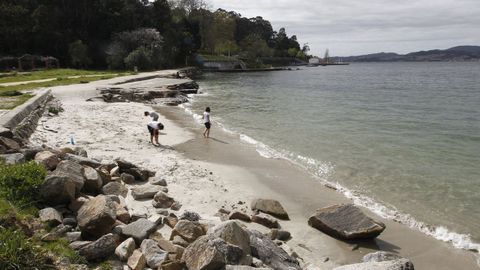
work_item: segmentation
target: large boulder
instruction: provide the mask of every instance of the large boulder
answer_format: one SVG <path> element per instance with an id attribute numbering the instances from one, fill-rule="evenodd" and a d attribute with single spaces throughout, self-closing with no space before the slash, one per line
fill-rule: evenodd
<path id="1" fill-rule="evenodd" d="M 367 262 L 348 265 L 337 267 L 332 270 L 414 270 L 414 265 L 410 260 L 403 258 L 404 259 L 391 260 L 387 261 L 375 262 Z"/>
<path id="2" fill-rule="evenodd" d="M 45 181 L 40 189 L 40 193 L 43 200 L 45 202 L 49 205 L 54 206 L 62 204 L 67 204 L 75 200 L 76 184 L 71 178 L 64 176 L 51 175 L 46 177 Z"/>
<path id="3" fill-rule="evenodd" d="M 172 241 L 175 236 L 179 236 L 181 237 L 188 242 L 191 243 L 197 239 L 199 237 L 205 234 L 205 232 L 203 228 L 200 223 L 186 220 L 180 220 L 175 226 L 172 231 L 170 239 Z"/>
<path id="4" fill-rule="evenodd" d="M 49 170 L 55 170 L 60 160 L 59 159 L 57 155 L 49 151 L 41 151 L 36 154 L 34 159 L 37 163 L 42 164 Z"/>
<path id="5" fill-rule="evenodd" d="M 137 166 L 132 163 L 127 161 L 119 158 L 115 160 L 115 161 L 122 172 L 128 169 L 135 168 L 137 168 Z"/>
<path id="6" fill-rule="evenodd" d="M 278 201 L 269 199 L 256 199 L 252 201 L 251 205 L 251 209 L 255 211 L 260 211 L 271 215 L 281 219 L 288 220 L 289 218 L 288 214 L 287 213 L 283 207 Z"/>
<path id="7" fill-rule="evenodd" d="M 239 263 L 245 265 L 250 265 L 252 262 L 250 243 L 250 238 L 248 233 L 240 224 L 235 221 L 227 221 L 217 225 L 209 230 L 209 235 L 222 239 L 228 243 L 237 246 L 241 248 L 243 252 L 242 257 Z"/>
<path id="8" fill-rule="evenodd" d="M 3 161 L 4 163 L 8 165 L 12 165 L 16 164 L 23 163 L 25 162 L 25 158 L 23 154 L 21 153 L 12 153 L 10 154 L 1 154 L 0 157 L 0 161 L 4 160 Z"/>
<path id="9" fill-rule="evenodd" d="M 162 250 L 154 240 L 148 239 L 144 239 L 146 240 L 143 240 L 140 248 L 145 257 L 148 266 L 153 269 L 158 269 L 161 265 L 164 260 L 166 260 L 167 256 L 168 255 L 166 251 Z"/>
<path id="10" fill-rule="evenodd" d="M 101 238 L 82 247 L 78 250 L 79 254 L 83 256 L 90 261 L 96 261 L 110 256 L 114 253 L 116 248 L 120 241 L 118 236 L 110 233 L 101 237 Z"/>
<path id="11" fill-rule="evenodd" d="M 154 197 L 152 203 L 154 207 L 159 208 L 170 208 L 175 201 L 174 199 L 164 192 L 163 191 L 159 191 Z"/>
<path id="12" fill-rule="evenodd" d="M 230 245 L 222 239 L 208 236 L 202 236 L 187 247 L 182 256 L 182 260 L 186 265 L 189 270 L 214 270 L 221 269 L 228 264 L 238 264 L 242 256 L 242 251 L 238 246 Z"/>
<path id="13" fill-rule="evenodd" d="M 80 194 L 79 193 L 83 187 L 85 182 L 84 173 L 84 167 L 81 165 L 75 162 L 68 160 L 64 160 L 59 163 L 56 168 L 51 175 L 58 176 L 66 177 L 72 180 L 75 184 L 76 190 L 76 194 Z"/>
<path id="14" fill-rule="evenodd" d="M 96 168 L 100 166 L 101 164 L 101 163 L 95 160 L 85 157 L 77 155 L 67 153 L 66 155 L 65 153 L 65 159 L 68 160 L 69 160 L 82 165 L 92 167 L 92 168 Z"/>
<path id="15" fill-rule="evenodd" d="M 265 235 L 257 231 L 250 231 L 250 243 L 252 255 L 262 261 L 268 266 L 274 269 L 279 270 L 300 270 L 299 262 L 294 258 L 286 253 L 283 249 L 278 246 L 270 239 Z"/>
<path id="16" fill-rule="evenodd" d="M 122 228 L 122 234 L 126 237 L 131 237 L 135 240 L 138 245 L 140 245 L 144 239 L 148 238 L 149 235 L 153 232 L 154 232 L 157 226 L 155 223 L 144 218 L 141 218 L 129 224 Z"/>
<path id="17" fill-rule="evenodd" d="M 374 220 L 366 215 L 357 207 L 352 204 L 341 204 L 319 209 L 309 218 L 308 223 L 311 226 L 331 236 L 344 240 L 349 240 L 370 239 L 376 237 L 385 229 L 385 225 L 382 223 Z"/>
<path id="18" fill-rule="evenodd" d="M 132 254 L 135 249 L 135 242 L 133 238 L 129 238 L 116 247 L 115 251 L 115 255 L 122 261 L 127 261 L 128 259 Z"/>
<path id="19" fill-rule="evenodd" d="M 78 211 L 77 217 L 78 225 L 84 236 L 88 237 L 99 237 L 110 232 L 116 220 L 116 211 L 114 201 L 110 198 L 106 196 L 102 195 L 98 195 L 98 196 L 90 200 L 83 205 Z"/>
<path id="20" fill-rule="evenodd" d="M 103 181 L 99 173 L 94 169 L 90 167 L 86 166 L 84 168 L 84 175 L 85 181 L 83 189 L 86 192 L 97 194 L 98 194 L 100 190 L 102 187 Z"/>
<path id="21" fill-rule="evenodd" d="M 46 222 L 47 223 L 51 226 L 56 226 L 62 223 L 62 216 L 56 209 L 49 207 L 47 208 L 41 209 L 39 212 L 39 217 L 42 222 Z"/>
<path id="22" fill-rule="evenodd" d="M 143 185 L 132 188 L 132 193 L 131 193 L 134 199 L 138 200 L 145 199 L 152 199 L 159 191 L 168 192 L 167 188 L 161 186 L 155 185 L 145 184 L 147 185 Z"/>
<path id="23" fill-rule="evenodd" d="M 108 195 L 114 195 L 121 196 L 125 198 L 126 197 L 128 192 L 128 189 L 123 183 L 115 181 L 113 182 L 111 182 L 102 187 L 102 190 L 103 194 Z"/>

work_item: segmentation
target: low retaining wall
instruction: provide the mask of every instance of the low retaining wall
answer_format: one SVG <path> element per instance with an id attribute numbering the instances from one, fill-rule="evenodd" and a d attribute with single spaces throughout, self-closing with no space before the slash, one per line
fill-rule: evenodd
<path id="1" fill-rule="evenodd" d="M 35 93 L 36 95 L 23 104 L 13 109 L 0 117 L 0 136 L 11 138 L 17 138 L 26 141 L 35 130 L 38 122 L 44 111 L 47 103 L 52 97 L 50 90 L 41 90 Z"/>

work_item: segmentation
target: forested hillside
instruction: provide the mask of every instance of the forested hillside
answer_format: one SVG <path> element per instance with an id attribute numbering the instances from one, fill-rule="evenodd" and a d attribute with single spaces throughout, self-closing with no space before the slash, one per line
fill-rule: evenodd
<path id="1" fill-rule="evenodd" d="M 215 11 L 210 10 L 205 2 L 198 0 L 182 0 L 176 1 L 158 0 L 152 1 L 138 0 L 3 0 L 0 5 L 0 57 L 18 57 L 24 54 L 30 54 L 55 57 L 59 59 L 60 65 L 81 68 L 105 68 L 122 69 L 137 66 L 143 69 L 168 67 L 191 64 L 197 53 L 228 56 L 235 55 L 240 58 L 253 60 L 259 57 L 295 57 L 303 59 L 308 51 L 308 45 L 300 46 L 295 35 L 288 36 L 284 28 L 274 31 L 270 22 L 260 17 L 246 18 L 235 12 L 219 9 Z"/>

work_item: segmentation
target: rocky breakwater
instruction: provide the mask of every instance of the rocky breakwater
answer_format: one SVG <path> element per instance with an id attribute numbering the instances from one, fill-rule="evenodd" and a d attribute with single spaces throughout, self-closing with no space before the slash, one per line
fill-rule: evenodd
<path id="1" fill-rule="evenodd" d="M 128 86 L 128 84 L 124 86 L 116 86 L 101 88 L 97 89 L 100 91 L 101 97 L 105 102 L 139 102 L 151 104 L 159 104 L 157 103 L 168 105 L 175 106 L 188 101 L 187 96 L 189 94 L 194 94 L 198 93 L 199 86 L 196 82 L 188 79 L 181 82 L 158 86 L 154 85 L 150 86 L 141 86 L 137 84 L 134 86 Z"/>

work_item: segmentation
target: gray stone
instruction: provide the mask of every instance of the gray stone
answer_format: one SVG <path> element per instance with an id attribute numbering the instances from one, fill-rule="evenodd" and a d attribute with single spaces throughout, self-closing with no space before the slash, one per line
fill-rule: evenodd
<path id="1" fill-rule="evenodd" d="M 377 251 L 377 252 L 366 254 L 362 259 L 363 262 L 378 262 L 394 260 L 400 259 L 404 258 L 399 255 L 394 253 L 382 251 Z"/>
<path id="2" fill-rule="evenodd" d="M 266 236 L 259 232 L 254 230 L 249 232 L 250 234 L 250 243 L 252 255 L 262 261 L 268 266 L 274 269 L 283 270 L 300 270 L 301 268 L 297 259 L 287 254 L 283 249 L 279 247 L 270 239 Z"/>
<path id="3" fill-rule="evenodd" d="M 67 240 L 70 242 L 81 241 L 82 237 L 81 239 L 81 232 L 67 232 L 66 235 Z"/>
<path id="4" fill-rule="evenodd" d="M 277 239 L 282 241 L 286 241 L 290 239 L 291 237 L 291 236 L 290 232 L 283 230 L 276 229 L 272 229 L 270 232 L 270 237 L 272 240 L 276 240 Z"/>
<path id="5" fill-rule="evenodd" d="M 154 269 L 156 269 L 160 267 L 162 263 L 167 257 L 167 252 L 161 249 L 155 241 L 150 239 L 147 239 L 143 240 L 140 248 L 145 257 L 148 266 Z"/>
<path id="6" fill-rule="evenodd" d="M 70 242 L 69 247 L 73 249 L 73 250 L 77 250 L 77 251 L 81 248 L 93 242 L 91 241 L 75 241 L 71 243 Z"/>
<path id="7" fill-rule="evenodd" d="M 70 179 L 75 183 L 76 193 L 77 194 L 79 194 L 84 185 L 85 180 L 84 175 L 84 170 L 83 166 L 75 162 L 68 160 L 64 160 L 66 161 L 61 161 L 51 175 L 54 176 L 59 176 L 66 177 Z"/>
<path id="8" fill-rule="evenodd" d="M 171 206 L 170 209 L 175 210 L 173 211 L 177 211 L 181 209 L 182 205 L 179 201 L 174 201 Z"/>
<path id="9" fill-rule="evenodd" d="M 182 258 L 189 270 L 212 270 L 221 269 L 228 264 L 238 264 L 242 254 L 242 250 L 237 246 L 231 245 L 219 238 L 215 238 L 207 236 L 201 236 L 194 242 L 187 247 L 184 252 Z"/>
<path id="10" fill-rule="evenodd" d="M 25 162 L 25 158 L 23 154 L 19 153 L 14 153 L 10 154 L 1 154 L 0 156 L 0 160 L 3 160 L 5 164 L 9 165 L 20 164 L 18 163 L 23 163 Z"/>
<path id="11" fill-rule="evenodd" d="M 135 242 L 133 238 L 129 238 L 127 239 L 119 245 L 117 247 L 115 250 L 115 255 L 122 261 L 127 261 L 128 259 L 132 254 L 135 249 Z"/>
<path id="12" fill-rule="evenodd" d="M 177 235 L 175 237 L 174 235 L 172 242 L 174 245 L 178 245 L 183 247 L 187 247 L 190 243 L 183 239 L 181 236 Z"/>
<path id="13" fill-rule="evenodd" d="M 131 193 L 134 199 L 138 200 L 145 199 L 152 199 L 155 195 L 157 193 L 160 191 L 164 192 L 168 192 L 168 189 L 164 187 L 155 185 L 145 184 L 147 185 L 143 185 L 135 187 L 131 189 L 132 191 Z"/>
<path id="14" fill-rule="evenodd" d="M 120 168 L 117 166 L 115 166 L 115 167 L 111 169 L 109 173 L 111 177 L 119 177 L 120 175 L 119 170 L 120 172 Z"/>
<path id="15" fill-rule="evenodd" d="M 242 255 L 240 261 L 239 259 L 239 264 L 246 265 L 251 265 L 252 261 L 250 243 L 250 238 L 248 233 L 240 224 L 235 221 L 227 221 L 217 225 L 210 230 L 209 231 L 209 235 L 222 239 L 228 243 L 236 246 L 240 247 L 242 251 Z"/>
<path id="16" fill-rule="evenodd" d="M 135 180 L 141 182 L 147 181 L 148 179 L 148 172 L 145 171 L 140 169 L 141 168 L 132 168 L 128 169 L 122 171 L 125 173 L 127 173 L 133 176 L 134 176 Z"/>
<path id="17" fill-rule="evenodd" d="M 57 155 L 49 151 L 41 151 L 36 154 L 34 159 L 37 163 L 42 164 L 49 170 L 55 170 L 55 169 L 60 161 Z"/>
<path id="18" fill-rule="evenodd" d="M 4 146 L 7 150 L 15 151 L 19 151 L 21 146 L 20 147 L 19 143 L 12 139 L 1 136 L 0 137 L 0 145 Z"/>
<path id="19" fill-rule="evenodd" d="M 228 219 L 231 220 L 241 220 L 247 222 L 251 222 L 251 218 L 246 213 L 239 211 L 233 211 L 229 214 Z"/>
<path id="20" fill-rule="evenodd" d="M 69 153 L 65 154 L 65 159 L 68 160 L 75 162 L 82 165 L 87 166 L 94 168 L 97 168 L 102 165 L 101 164 L 100 162 L 86 157 L 78 156 L 80 155 L 68 154 Z"/>
<path id="21" fill-rule="evenodd" d="M 151 185 L 154 185 L 167 186 L 167 183 L 165 179 L 161 177 L 150 177 L 148 180 Z"/>
<path id="22" fill-rule="evenodd" d="M 276 217 L 280 219 L 288 220 L 290 218 L 289 217 L 287 213 L 283 207 L 278 201 L 269 199 L 256 199 L 252 201 L 251 205 L 251 209 L 255 211 L 260 211 L 271 215 Z"/>
<path id="23" fill-rule="evenodd" d="M 49 205 L 54 206 L 63 204 L 67 204 L 74 200 L 75 200 L 76 186 L 75 182 L 69 177 L 63 176 L 50 175 L 46 177 L 45 181 L 40 189 L 40 194 L 43 199 L 43 201 Z"/>
<path id="24" fill-rule="evenodd" d="M 111 182 L 102 187 L 102 190 L 103 194 L 108 195 L 114 195 L 121 196 L 125 198 L 126 197 L 128 193 L 128 189 L 123 183 L 119 182 Z"/>
<path id="25" fill-rule="evenodd" d="M 268 215 L 261 213 L 254 215 L 251 218 L 252 222 L 254 222 L 262 225 L 269 228 L 279 228 L 280 226 L 277 220 Z"/>
<path id="26" fill-rule="evenodd" d="M 39 217 L 42 222 L 46 222 L 47 223 L 51 226 L 56 226 L 62 223 L 62 216 L 56 209 L 49 207 L 47 208 L 41 209 L 39 212 Z"/>
<path id="27" fill-rule="evenodd" d="M 120 241 L 118 236 L 110 233 L 105 235 L 101 237 L 95 241 L 88 244 L 78 249 L 79 254 L 85 257 L 89 261 L 94 261 L 109 257 L 109 256 L 113 255 L 116 248 Z"/>
<path id="28" fill-rule="evenodd" d="M 127 264 L 130 269 L 135 270 L 142 270 L 144 269 L 146 265 L 146 261 L 145 257 L 140 250 L 136 249 L 133 253 L 129 258 Z"/>
<path id="29" fill-rule="evenodd" d="M 99 173 L 94 169 L 90 167 L 86 166 L 85 168 L 84 166 L 84 173 L 85 181 L 83 189 L 86 193 L 87 192 L 93 193 L 97 195 L 102 187 L 103 181 Z"/>
<path id="30" fill-rule="evenodd" d="M 179 220 L 178 222 L 173 229 L 170 238 L 172 241 L 175 236 L 180 236 L 185 240 L 190 243 L 194 241 L 199 237 L 205 234 L 203 227 L 197 222 L 193 222 L 186 220 Z"/>
<path id="31" fill-rule="evenodd" d="M 201 218 L 199 214 L 195 212 L 190 211 L 186 211 L 182 213 L 179 218 L 181 220 L 186 220 L 194 222 L 199 221 Z"/>
<path id="32" fill-rule="evenodd" d="M 115 161 L 119 167 L 121 171 L 133 168 L 138 168 L 134 164 L 125 160 L 119 158 L 115 160 Z"/>
<path id="33" fill-rule="evenodd" d="M 240 265 L 227 265 L 225 268 L 225 270 L 271 270 L 271 268 L 259 268 L 250 266 Z"/>
<path id="34" fill-rule="evenodd" d="M 156 208 L 170 208 L 174 202 L 174 199 L 167 194 L 161 191 L 159 191 L 154 197 L 152 203 L 152 205 Z"/>
<path id="35" fill-rule="evenodd" d="M 85 196 L 81 196 L 79 197 L 78 197 L 72 201 L 70 203 L 68 206 L 69 209 L 75 213 L 77 213 L 80 208 L 87 202 L 91 199 L 90 198 Z"/>
<path id="36" fill-rule="evenodd" d="M 398 260 L 393 260 L 377 262 L 367 262 L 348 265 L 337 267 L 333 269 L 335 270 L 414 270 L 414 266 L 412 262 L 410 260 L 406 259 L 396 259 Z"/>
<path id="37" fill-rule="evenodd" d="M 144 239 L 148 238 L 149 235 L 153 232 L 154 232 L 157 226 L 156 224 L 144 218 L 141 218 L 127 225 L 123 228 L 122 229 L 122 234 L 127 237 L 131 237 L 135 240 L 138 245 L 140 245 Z"/>
<path id="38" fill-rule="evenodd" d="M 84 149 L 80 147 L 75 147 L 73 150 L 74 154 L 79 156 L 87 158 L 88 156 L 87 151 Z"/>
<path id="39" fill-rule="evenodd" d="M 121 179 L 124 183 L 129 184 L 133 184 L 135 181 L 135 177 L 133 175 L 126 173 L 122 173 L 120 176 Z"/>
<path id="40" fill-rule="evenodd" d="M 369 239 L 374 238 L 380 234 L 385 229 L 385 225 L 382 223 L 374 220 L 367 216 L 357 207 L 352 204 L 343 204 L 339 205 L 335 205 L 317 210 L 316 213 L 309 218 L 308 223 L 311 226 L 331 236 L 344 240 L 350 240 Z"/>
<path id="41" fill-rule="evenodd" d="M 98 195 L 98 196 L 90 200 L 83 205 L 79 210 L 77 216 L 78 225 L 83 234 L 87 237 L 91 236 L 96 238 L 101 236 L 110 232 L 116 220 L 116 215 L 114 201 L 110 198 L 106 196 L 102 195 Z"/>
<path id="42" fill-rule="evenodd" d="M 68 225 L 66 225 L 60 224 L 48 233 L 42 236 L 41 239 L 43 241 L 48 242 L 52 241 L 56 241 L 62 237 L 64 237 L 65 236 L 67 232 L 71 231 L 72 227 Z"/>

